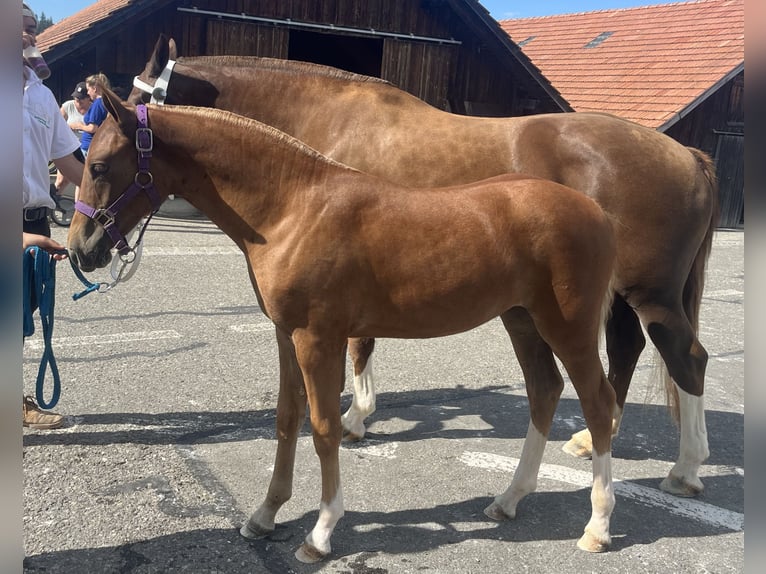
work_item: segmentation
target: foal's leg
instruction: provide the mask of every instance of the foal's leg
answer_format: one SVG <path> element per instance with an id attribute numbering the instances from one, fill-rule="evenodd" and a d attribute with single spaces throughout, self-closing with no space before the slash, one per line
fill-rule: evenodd
<path id="1" fill-rule="evenodd" d="M 309 404 L 315 450 L 320 460 L 322 483 L 322 492 L 318 519 L 315 525 L 295 554 L 298 560 L 305 563 L 314 563 L 326 557 L 331 551 L 330 538 L 337 523 L 344 513 L 339 461 L 339 449 L 342 436 L 342 428 L 340 418 L 340 397 L 345 372 L 344 359 L 345 340 L 333 341 L 328 338 L 320 338 L 308 332 L 295 332 L 293 336 L 297 357 L 303 373 Z"/>
<path id="2" fill-rule="evenodd" d="M 591 493 L 592 514 L 583 534 L 577 544 L 579 548 L 591 552 L 601 552 L 606 550 L 611 542 L 609 527 L 615 500 L 611 469 L 611 442 L 615 404 L 615 392 L 604 374 L 598 350 L 598 338 L 600 310 L 596 302 L 586 300 L 588 293 L 575 284 L 573 288 L 580 296 L 578 306 L 558 312 L 554 304 L 540 305 L 535 316 L 535 322 L 541 335 L 565 367 L 579 398 L 586 423 L 593 440 L 592 464 L 593 468 L 593 483 Z"/>
<path id="3" fill-rule="evenodd" d="M 645 338 L 635 312 L 620 295 L 615 295 L 609 319 L 606 326 L 606 347 L 609 360 L 609 370 L 608 379 L 616 393 L 616 406 L 613 414 L 612 433 L 613 438 L 617 436 L 630 383 L 639 357 L 645 346 Z M 590 458 L 592 453 L 592 438 L 589 430 L 586 428 L 573 434 L 571 438 L 562 448 L 566 453 L 582 458 Z"/>
<path id="4" fill-rule="evenodd" d="M 376 407 L 372 365 L 372 354 L 376 340 L 372 338 L 357 338 L 348 340 L 348 348 L 352 360 L 354 372 L 354 391 L 351 405 L 346 413 L 341 418 L 346 440 L 359 441 L 364 437 L 366 430 L 363 420 L 375 412 Z"/>
<path id="5" fill-rule="evenodd" d="M 276 430 L 277 434 L 277 450 L 274 469 L 266 497 L 260 506 L 241 529 L 240 533 L 247 538 L 257 538 L 268 534 L 274 530 L 276 513 L 291 496 L 295 456 L 298 433 L 305 420 L 306 398 L 302 375 L 297 363 L 294 348 L 289 336 L 277 330 L 277 339 L 279 351 L 280 373 L 280 386 L 277 410 Z"/>
<path id="6" fill-rule="evenodd" d="M 564 385 L 563 380 L 554 360 L 550 347 L 540 336 L 531 318 L 525 309 L 515 308 L 500 316 L 510 336 L 525 379 L 530 409 L 530 420 L 519 463 L 509 487 L 503 494 L 497 496 L 484 512 L 487 516 L 495 520 L 515 518 L 517 504 L 522 498 L 536 489 L 539 470 L 555 410 Z"/>
<path id="7" fill-rule="evenodd" d="M 559 356 L 567 371 L 577 392 L 588 428 L 593 438 L 592 466 L 593 470 L 593 484 L 591 494 L 592 514 L 583 534 L 577 544 L 579 548 L 591 552 L 603 552 L 610 546 L 611 540 L 609 529 L 611 516 L 615 503 L 614 487 L 612 482 L 611 461 L 612 414 L 615 407 L 615 393 L 604 374 L 599 358 L 596 344 L 591 352 L 578 354 L 571 357 Z"/>
<path id="8" fill-rule="evenodd" d="M 681 496 L 696 496 L 705 488 L 698 476 L 699 467 L 709 455 L 708 441 L 705 420 L 703 390 L 708 354 L 695 335 L 692 327 L 681 309 L 656 305 L 642 305 L 637 311 L 650 337 L 660 353 L 670 376 L 679 388 L 680 440 L 678 460 L 660 486 L 665 491 Z"/>

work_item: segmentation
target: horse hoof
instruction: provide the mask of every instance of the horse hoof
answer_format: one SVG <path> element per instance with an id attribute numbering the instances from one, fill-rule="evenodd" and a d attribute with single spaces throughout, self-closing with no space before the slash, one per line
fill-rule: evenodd
<path id="1" fill-rule="evenodd" d="M 607 551 L 610 544 L 610 540 L 603 541 L 598 539 L 590 533 L 586 531 L 577 543 L 577 547 L 587 552 L 594 553 L 599 553 Z"/>
<path id="2" fill-rule="evenodd" d="M 484 509 L 484 514 L 491 519 L 498 522 L 516 518 L 515 517 L 515 513 L 513 516 L 506 513 L 498 503 L 494 502 Z"/>
<path id="3" fill-rule="evenodd" d="M 242 526 L 240 530 L 240 534 L 245 538 L 250 539 L 257 539 L 261 538 L 270 534 L 274 531 L 274 528 L 266 528 L 261 526 L 257 524 L 250 519 L 246 524 Z"/>
<path id="4" fill-rule="evenodd" d="M 675 476 L 671 473 L 661 482 L 660 487 L 661 490 L 680 497 L 692 498 L 701 494 L 704 489 L 704 485 L 697 478 L 696 482 L 691 482 L 682 477 Z"/>
<path id="5" fill-rule="evenodd" d="M 342 418 L 343 440 L 349 442 L 359 442 L 364 438 L 366 431 L 365 425 L 361 423 L 354 423 L 345 418 Z"/>
<path id="6" fill-rule="evenodd" d="M 568 454 L 578 458 L 589 459 L 592 457 L 592 440 L 589 431 L 586 429 L 572 435 L 571 439 L 563 445 L 562 450 Z"/>
<path id="7" fill-rule="evenodd" d="M 360 434 L 349 431 L 344 429 L 344 434 L 342 438 L 344 442 L 360 442 L 364 437 L 365 432 L 364 431 Z"/>
<path id="8" fill-rule="evenodd" d="M 295 555 L 296 559 L 302 563 L 311 564 L 319 562 L 327 557 L 328 553 L 323 553 L 313 546 L 305 542 L 296 550 Z"/>

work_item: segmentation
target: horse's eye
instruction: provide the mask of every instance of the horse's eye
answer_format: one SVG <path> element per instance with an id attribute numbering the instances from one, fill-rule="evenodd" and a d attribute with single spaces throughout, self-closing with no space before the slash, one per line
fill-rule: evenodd
<path id="1" fill-rule="evenodd" d="M 91 171 L 93 176 L 97 176 L 105 174 L 108 172 L 108 166 L 103 163 L 94 163 L 90 165 Z"/>

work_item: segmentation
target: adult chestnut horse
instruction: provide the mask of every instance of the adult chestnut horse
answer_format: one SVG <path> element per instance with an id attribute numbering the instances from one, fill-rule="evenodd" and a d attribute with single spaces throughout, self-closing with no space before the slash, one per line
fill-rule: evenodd
<path id="1" fill-rule="evenodd" d="M 696 337 L 705 269 L 719 212 L 713 162 L 702 152 L 684 146 L 658 132 L 606 114 L 584 113 L 538 115 L 515 118 L 480 118 L 455 115 L 440 111 L 383 81 L 312 64 L 253 57 L 181 58 L 174 66 L 176 44 L 161 36 L 139 80 L 166 103 L 216 107 L 260 120 L 290 134 L 324 154 L 347 165 L 409 187 L 445 186 L 476 181 L 503 173 L 525 173 L 556 181 L 591 196 L 620 223 L 616 227 L 618 252 L 616 294 L 607 330 L 608 376 L 618 395 L 612 430 L 617 434 L 631 378 L 645 342 L 642 323 L 663 359 L 666 389 L 671 399 L 677 391 L 668 374 L 680 387 L 680 455 L 660 487 L 683 497 L 696 495 L 704 488 L 697 471 L 709 452 L 704 415 L 703 390 L 707 353 Z M 348 434 L 358 437 L 365 435 L 364 418 L 374 411 L 375 399 L 371 370 L 365 363 L 373 348 L 373 339 L 352 340 L 349 347 L 355 368 L 354 400 L 343 421 Z M 592 445 L 587 429 L 575 434 L 564 449 L 572 454 L 589 457 Z M 535 348 L 516 350 L 522 362 L 535 356 Z M 134 88 L 130 97 L 134 104 L 147 95 Z M 551 358 L 544 376 L 555 377 Z"/>
<path id="2" fill-rule="evenodd" d="M 297 437 L 309 404 L 315 449 L 321 461 L 322 491 L 318 521 L 295 556 L 311 563 L 329 554 L 331 533 L 344 512 L 338 454 L 342 433 L 340 406 L 347 338 L 357 337 L 425 338 L 461 333 L 500 315 L 516 347 L 542 355 L 555 353 L 565 367 L 578 394 L 593 443 L 592 515 L 577 546 L 589 551 L 604 551 L 610 543 L 609 522 L 614 503 L 610 456 L 614 391 L 604 375 L 598 352 L 598 332 L 611 303 L 616 246 L 611 223 L 596 202 L 557 183 L 525 176 L 507 175 L 464 186 L 410 190 L 327 159 L 299 141 L 264 124 L 223 111 L 186 107 L 129 106 L 107 90 L 103 97 L 109 116 L 94 136 L 68 238 L 70 256 L 85 272 L 109 264 L 113 244 L 124 250 L 124 235 L 171 193 L 183 189 L 185 198 L 217 224 L 245 253 L 252 283 L 262 310 L 275 324 L 280 356 L 280 387 L 277 411 L 277 451 L 272 479 L 265 499 L 240 532 L 250 538 L 273 531 L 276 512 L 290 498 Z M 534 489 L 543 451 L 564 379 L 524 353 L 520 354 L 532 415 L 519 466 L 510 487 L 484 511 L 493 519 L 514 517 L 518 500 Z"/>

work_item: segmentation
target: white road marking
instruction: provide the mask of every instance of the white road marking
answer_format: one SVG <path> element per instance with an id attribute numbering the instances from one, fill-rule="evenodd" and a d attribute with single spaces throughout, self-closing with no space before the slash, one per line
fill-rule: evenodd
<path id="1" fill-rule="evenodd" d="M 274 328 L 274 324 L 270 322 L 262 322 L 260 323 L 250 323 L 246 324 L 234 325 L 229 326 L 229 330 L 240 333 L 248 333 L 257 332 L 272 331 Z"/>
<path id="2" fill-rule="evenodd" d="M 615 494 L 623 497 L 633 499 L 645 504 L 662 508 L 674 514 L 709 524 L 716 527 L 737 531 L 744 531 L 744 515 L 692 499 L 680 498 L 655 489 L 620 480 L 614 479 Z M 458 459 L 469 467 L 509 473 L 516 471 L 519 459 L 481 452 L 464 452 Z M 591 473 L 556 465 L 542 464 L 540 468 L 539 477 L 586 488 L 591 486 L 593 479 Z"/>
<path id="3" fill-rule="evenodd" d="M 243 255 L 242 251 L 234 246 L 229 247 L 225 246 L 203 247 L 205 246 L 183 247 L 153 247 L 145 246 L 143 250 L 142 256 L 209 256 L 232 255 Z"/>
<path id="4" fill-rule="evenodd" d="M 181 334 L 174 330 L 163 330 L 159 331 L 146 331 L 132 332 L 98 335 L 91 335 L 72 337 L 61 337 L 52 339 L 52 345 L 54 349 L 63 346 L 77 346 L 110 345 L 127 342 L 153 340 L 181 338 Z M 44 348 L 44 342 L 42 338 L 36 338 L 34 339 L 26 339 L 24 344 L 27 349 L 34 350 L 39 350 Z"/>
<path id="5" fill-rule="evenodd" d="M 366 440 L 364 446 L 357 446 L 347 449 L 355 453 L 362 454 L 392 460 L 397 458 L 396 454 L 399 444 L 396 442 L 387 443 L 382 441 Z"/>
<path id="6" fill-rule="evenodd" d="M 744 292 L 739 290 L 731 289 L 725 289 L 723 290 L 709 291 L 705 291 L 703 295 L 706 298 L 720 298 L 736 296 L 743 296 Z"/>

